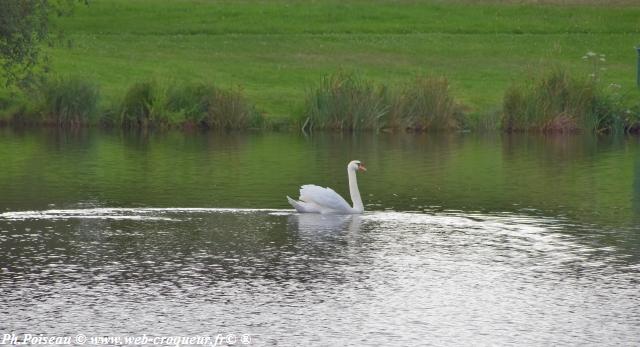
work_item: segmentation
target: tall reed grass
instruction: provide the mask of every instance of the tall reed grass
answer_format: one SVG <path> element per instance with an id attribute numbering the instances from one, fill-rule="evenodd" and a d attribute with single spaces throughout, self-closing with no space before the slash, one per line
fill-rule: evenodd
<path id="1" fill-rule="evenodd" d="M 583 131 L 606 132 L 619 132 L 628 131 L 631 125 L 623 97 L 601 86 L 596 79 L 583 79 L 572 77 L 565 69 L 556 68 L 537 78 L 530 79 L 522 84 L 510 86 L 505 93 L 503 104 L 502 128 L 507 131 L 525 131 L 530 130 L 546 132 L 570 132 Z"/>
<path id="2" fill-rule="evenodd" d="M 573 132 L 583 130 L 599 132 L 640 132 L 640 101 L 634 105 L 612 85 L 603 87 L 599 79 L 581 79 L 572 77 L 566 70 L 556 68 L 538 77 L 510 86 L 505 93 L 502 107 L 499 112 L 477 112 L 468 115 L 453 97 L 446 77 L 419 76 L 401 85 L 392 87 L 365 79 L 359 75 L 342 71 L 323 77 L 318 87 L 309 91 L 304 102 L 304 129 L 361 130 L 401 130 L 416 131 L 465 129 L 488 130 L 499 128 L 509 131 Z M 210 83 L 169 84 L 146 81 L 133 84 L 112 107 L 98 109 L 100 94 L 96 85 L 77 77 L 55 77 L 42 80 L 33 87 L 30 94 L 7 93 L 0 95 L 0 124 L 75 126 L 98 124 L 129 128 L 197 127 L 209 129 L 288 128 L 289 122 L 267 121 L 256 109 L 239 88 L 222 89 Z"/>
<path id="3" fill-rule="evenodd" d="M 377 84 L 352 73 L 340 72 L 323 77 L 318 88 L 309 93 L 306 100 L 304 115 L 310 128 L 352 130 L 403 129 L 418 131 L 424 131 L 430 129 L 457 129 L 462 123 L 462 110 L 450 94 L 448 81 L 444 78 L 420 76 L 400 88 L 393 89 L 383 84 Z"/>
<path id="4" fill-rule="evenodd" d="M 640 134 L 640 101 L 636 101 L 635 105 L 625 111 L 626 116 L 627 132 L 631 133 Z"/>
<path id="5" fill-rule="evenodd" d="M 243 129 L 251 127 L 259 127 L 264 123 L 260 114 L 239 89 L 232 89 L 226 90 L 218 88 L 213 85 L 201 83 L 180 85 L 174 85 L 166 87 L 152 81 L 134 84 L 125 95 L 121 108 L 120 119 L 121 124 L 126 127 L 167 127 L 179 125 L 198 126 L 210 129 Z"/>
<path id="6" fill-rule="evenodd" d="M 119 118 L 120 124 L 125 127 L 142 128 L 146 128 L 155 125 L 160 119 L 162 101 L 159 99 L 163 96 L 159 91 L 158 85 L 153 81 L 137 82 L 131 86 L 126 93 L 123 99 Z"/>
<path id="7" fill-rule="evenodd" d="M 49 125 L 62 126 L 82 126 L 91 124 L 96 122 L 99 98 L 99 88 L 94 84 L 81 78 L 73 77 L 55 77 L 44 79 L 35 85 L 35 94 L 37 102 L 36 110 L 39 115 L 39 122 Z"/>
<path id="8" fill-rule="evenodd" d="M 447 79 L 443 77 L 418 76 L 413 82 L 407 84 L 397 93 L 393 99 L 393 103 L 389 117 L 389 125 L 394 128 L 403 128 L 415 131 L 424 131 L 432 129 L 447 130 L 456 129 L 460 127 L 464 121 L 463 116 L 462 108 L 454 99 L 449 90 L 449 84 Z"/>
<path id="9" fill-rule="evenodd" d="M 310 92 L 306 98 L 304 112 L 310 128 L 341 130 L 377 130 L 385 125 L 385 119 L 389 110 L 389 96 L 387 87 L 376 85 L 372 82 L 352 73 L 341 71 L 334 74 L 323 77 L 318 88 Z"/>
<path id="10" fill-rule="evenodd" d="M 235 90 L 229 89 L 225 90 L 217 88 L 213 88 L 204 97 L 205 112 L 201 114 L 199 121 L 200 124 L 213 129 L 241 129 L 260 126 L 262 118 L 253 105 L 246 99 L 241 90 Z"/>
<path id="11" fill-rule="evenodd" d="M 33 107 L 31 103 L 27 102 L 26 96 L 22 93 L 17 93 L 12 90 L 0 94 L 0 126 L 4 126 L 14 124 L 23 124 L 26 120 L 24 116 L 26 114 L 33 114 L 36 112 L 28 111 L 27 107 L 29 106 Z"/>

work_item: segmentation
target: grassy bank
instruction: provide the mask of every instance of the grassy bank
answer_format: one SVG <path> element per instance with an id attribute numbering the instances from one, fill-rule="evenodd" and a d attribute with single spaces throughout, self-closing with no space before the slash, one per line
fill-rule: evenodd
<path id="1" fill-rule="evenodd" d="M 223 90 L 241 87 L 247 98 L 269 119 L 286 118 L 300 123 L 305 115 L 300 111 L 305 97 L 321 78 L 339 70 L 356 71 L 377 83 L 398 87 L 419 75 L 447 76 L 453 98 L 466 106 L 468 114 L 479 124 L 502 106 L 505 89 L 548 64 L 562 64 L 575 76 L 587 76 L 592 68 L 580 59 L 585 52 L 593 50 L 607 55 L 607 62 L 603 82 L 619 84 L 623 92 L 640 98 L 635 86 L 635 50 L 640 32 L 640 6 L 620 0 L 602 7 L 593 2 L 576 1 L 568 6 L 551 1 L 543 5 L 523 4 L 507 1 L 427 1 L 423 2 L 405 1 L 324 1 L 312 3 L 292 0 L 267 2 L 253 1 L 204 2 L 200 1 L 102 0 L 78 8 L 75 14 L 60 23 L 70 40 L 68 44 L 51 49 L 53 70 L 62 75 L 79 75 L 100 86 L 101 98 L 99 108 L 105 109 L 123 99 L 131 85 L 138 81 L 156 80 L 165 85 L 212 81 Z"/>

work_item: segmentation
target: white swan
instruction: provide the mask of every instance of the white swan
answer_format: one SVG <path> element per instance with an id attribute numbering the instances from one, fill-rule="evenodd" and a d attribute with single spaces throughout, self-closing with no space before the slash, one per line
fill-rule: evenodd
<path id="1" fill-rule="evenodd" d="M 339 214 L 360 214 L 364 212 L 364 208 L 357 183 L 356 171 L 366 171 L 366 168 L 359 160 L 350 161 L 347 167 L 350 193 L 353 207 L 348 204 L 346 200 L 330 188 L 325 188 L 315 185 L 303 185 L 300 189 L 300 193 L 299 202 L 287 196 L 289 202 L 299 213 L 317 213 L 326 214 L 330 213 Z"/>

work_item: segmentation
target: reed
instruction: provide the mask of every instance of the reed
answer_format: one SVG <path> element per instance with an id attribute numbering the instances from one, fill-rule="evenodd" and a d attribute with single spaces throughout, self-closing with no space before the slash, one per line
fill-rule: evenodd
<path id="1" fill-rule="evenodd" d="M 69 77 L 52 77 L 44 79 L 37 83 L 32 91 L 35 95 L 37 102 L 35 107 L 36 113 L 29 115 L 23 115 L 25 120 L 35 123 L 40 123 L 48 125 L 63 126 L 82 126 L 95 123 L 97 113 L 99 98 L 99 89 L 95 84 L 84 79 L 74 76 Z"/>
<path id="2" fill-rule="evenodd" d="M 220 89 L 211 84 L 200 83 L 166 86 L 161 85 L 153 81 L 148 81 L 134 84 L 125 95 L 122 103 L 120 120 L 122 125 L 126 127 L 139 127 L 143 128 L 152 127 L 195 126 L 211 129 L 243 129 L 260 126 L 264 123 L 261 116 L 243 94 L 240 89 Z"/>
<path id="3" fill-rule="evenodd" d="M 231 89 L 227 90 L 213 88 L 206 96 L 206 111 L 200 121 L 200 123 L 208 128 L 229 130 L 234 129 L 245 129 L 251 127 L 259 127 L 262 118 L 255 108 L 244 96 L 241 90 L 235 90 Z"/>
<path id="4" fill-rule="evenodd" d="M 121 104 L 119 120 L 120 124 L 124 127 L 133 128 L 146 128 L 156 125 L 156 122 L 161 119 L 160 114 L 162 113 L 160 109 L 161 107 L 159 88 L 155 81 L 136 82 L 129 88 L 124 97 Z"/>
<path id="5" fill-rule="evenodd" d="M 364 79 L 353 73 L 340 71 L 331 75 L 323 77 L 318 88 L 309 92 L 305 100 L 304 115 L 310 128 L 341 130 L 377 130 L 385 126 L 385 119 L 389 110 L 389 96 L 388 89 L 384 86 L 377 86 L 372 81 Z"/>
<path id="6" fill-rule="evenodd" d="M 184 124 L 196 125 L 210 129 L 218 129 L 233 130 L 260 127 L 264 126 L 264 120 L 255 107 L 244 95 L 241 89 L 221 89 L 211 84 L 197 83 L 168 88 L 165 108 L 168 114 L 178 115 L 174 119 L 181 119 Z"/>
<path id="7" fill-rule="evenodd" d="M 389 126 L 393 128 L 402 128 L 414 131 L 423 131 L 436 129 L 443 130 L 448 130 L 460 128 L 464 122 L 462 108 L 454 99 L 449 90 L 449 83 L 447 79 L 443 77 L 418 76 L 411 83 L 407 83 L 394 98 L 389 117 Z"/>
<path id="8" fill-rule="evenodd" d="M 464 122 L 464 117 L 461 106 L 456 102 L 450 93 L 448 80 L 443 77 L 418 76 L 412 81 L 399 88 L 393 89 L 384 84 L 376 84 L 355 74 L 341 71 L 323 78 L 319 87 L 308 94 L 305 104 L 306 125 L 311 128 L 342 130 L 360 130 L 401 129 L 413 131 L 424 131 L 436 129 L 456 129 L 461 127 Z"/>
<path id="9" fill-rule="evenodd" d="M 592 81 L 571 77 L 565 69 L 556 68 L 538 78 L 530 79 L 523 84 L 510 86 L 505 93 L 503 103 L 502 128 L 507 131 L 520 131 L 533 130 L 547 132 L 573 132 L 581 130 L 587 130 L 602 131 L 606 129 L 610 116 L 606 113 L 610 106 L 606 105 L 597 84 Z"/>

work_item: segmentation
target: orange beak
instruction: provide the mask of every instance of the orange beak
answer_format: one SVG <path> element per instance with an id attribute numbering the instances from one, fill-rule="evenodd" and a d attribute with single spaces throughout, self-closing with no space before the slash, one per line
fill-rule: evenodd
<path id="1" fill-rule="evenodd" d="M 358 167 L 359 172 L 360 171 L 364 171 L 363 172 L 367 171 L 366 167 L 362 164 L 361 163 Z"/>

